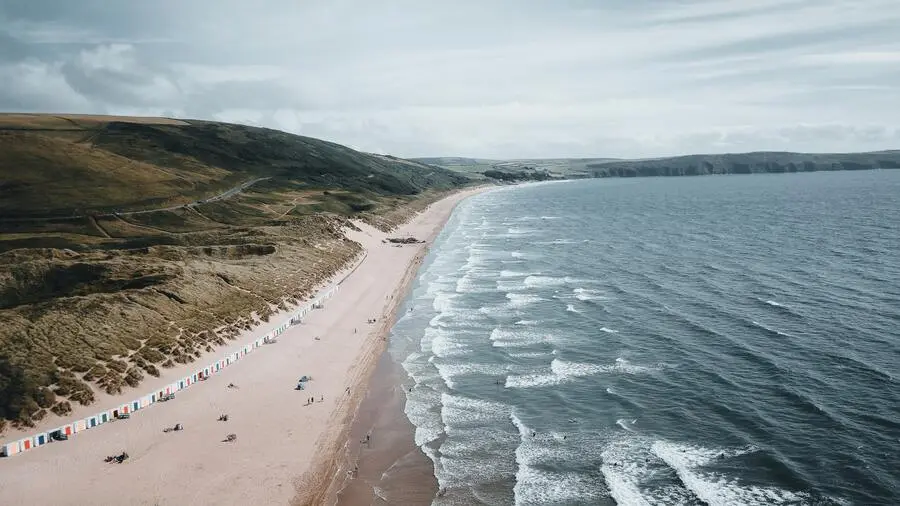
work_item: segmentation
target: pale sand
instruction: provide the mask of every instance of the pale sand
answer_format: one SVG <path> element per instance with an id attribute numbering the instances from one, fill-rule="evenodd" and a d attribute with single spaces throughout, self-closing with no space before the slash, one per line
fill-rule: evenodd
<path id="1" fill-rule="evenodd" d="M 318 502 L 334 475 L 346 471 L 338 468 L 351 419 L 365 388 L 365 383 L 382 349 L 394 306 L 400 302 L 425 252 L 427 244 L 396 246 L 381 241 L 388 236 L 413 236 L 431 243 L 459 201 L 481 190 L 463 191 L 435 203 L 396 231 L 387 235 L 362 224 L 362 232 L 348 231 L 348 237 L 364 246 L 367 256 L 323 310 L 313 311 L 302 325 L 289 328 L 274 345 L 264 346 L 206 381 L 179 392 L 174 402 L 158 403 L 135 414 L 130 420 L 118 421 L 80 433 L 65 442 L 55 443 L 0 461 L 0 486 L 4 504 L 54 505 L 112 504 L 189 505 L 214 504 L 280 504 Z M 196 369 L 241 343 L 205 355 L 194 364 L 179 368 L 179 373 Z M 131 457 L 123 464 L 106 464 L 102 458 L 126 450 Z M 135 392 L 150 391 L 156 383 L 164 384 L 177 375 L 169 370 L 167 377 L 143 384 Z M 279 314 L 267 325 L 241 339 L 249 342 L 285 317 Z M 314 377 L 305 391 L 293 389 L 302 374 Z M 105 398 L 85 411 L 94 412 L 110 406 Z M 161 430 L 181 422 L 185 431 L 165 433 Z M 229 432 L 239 436 L 235 443 L 221 442 Z M 229 422 L 216 421 L 221 413 L 229 414 Z M 368 318 L 378 318 L 377 325 L 366 324 Z M 308 398 L 315 396 L 315 404 L 304 406 Z M 119 400 L 126 401 L 138 395 L 125 395 Z M 238 389 L 225 388 L 233 382 Z"/>

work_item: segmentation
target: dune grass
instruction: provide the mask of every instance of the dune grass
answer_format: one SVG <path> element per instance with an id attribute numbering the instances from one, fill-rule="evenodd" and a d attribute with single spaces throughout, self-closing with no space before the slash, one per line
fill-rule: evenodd
<path id="1" fill-rule="evenodd" d="M 335 144 L 270 130 L 217 123 L 51 115 L 0 115 L 0 425 L 28 426 L 47 416 L 67 414 L 75 404 L 90 404 L 98 390 L 116 394 L 138 386 L 142 380 L 178 363 L 190 363 L 282 308 L 311 296 L 311 291 L 359 253 L 359 245 L 345 240 L 342 232 L 354 217 L 388 230 L 442 193 L 469 182 L 458 174 L 411 162 L 360 153 Z M 207 200 L 237 186 L 263 177 L 252 186 L 223 200 Z"/>

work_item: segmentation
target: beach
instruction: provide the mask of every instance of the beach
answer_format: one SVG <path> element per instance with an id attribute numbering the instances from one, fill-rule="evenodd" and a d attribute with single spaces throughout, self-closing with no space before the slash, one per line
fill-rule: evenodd
<path id="1" fill-rule="evenodd" d="M 351 423 L 367 389 L 367 382 L 382 353 L 392 317 L 431 242 L 461 200 L 481 190 L 473 189 L 454 194 L 434 203 L 388 235 L 359 222 L 359 230 L 347 230 L 347 238 L 364 246 L 362 259 L 344 278 L 339 291 L 324 307 L 309 314 L 302 325 L 290 327 L 274 344 L 265 346 L 210 379 L 178 393 L 177 399 L 138 411 L 129 420 L 117 421 L 76 435 L 69 440 L 53 444 L 0 461 L 0 485 L 5 502 L 40 505 L 121 504 L 186 505 L 199 504 L 321 504 L 334 477 L 342 472 Z M 207 355 L 213 358 L 264 335 L 273 324 L 264 325 Z M 147 391 L 197 367 L 197 363 L 164 371 L 163 377 L 145 381 L 136 391 Z M 119 396 L 99 396 L 95 405 L 78 411 L 94 412 L 131 399 L 134 390 Z M 385 241 L 389 237 L 415 237 L 424 243 L 396 245 Z M 104 463 L 104 457 L 127 451 L 130 458 L 122 464 Z M 312 376 L 304 391 L 293 390 L 302 375 Z M 184 431 L 162 432 L 179 423 Z M 274 315 L 272 322 L 281 321 L 289 312 Z M 234 442 L 222 442 L 231 433 L 238 437 Z M 225 413 L 229 420 L 217 421 Z M 209 362 L 205 355 L 198 363 Z"/>

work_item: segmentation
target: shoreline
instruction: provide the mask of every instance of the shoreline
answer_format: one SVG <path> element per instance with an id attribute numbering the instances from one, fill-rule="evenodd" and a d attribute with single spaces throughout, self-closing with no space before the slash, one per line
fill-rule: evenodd
<path id="1" fill-rule="evenodd" d="M 395 288 L 386 316 L 382 321 L 369 353 L 363 354 L 367 361 L 356 384 L 359 392 L 352 398 L 350 408 L 334 423 L 340 423 L 342 430 L 338 438 L 327 442 L 323 441 L 316 454 L 315 462 L 307 473 L 298 479 L 297 487 L 317 490 L 308 494 L 298 494 L 292 502 L 292 506 L 300 506 L 324 504 L 333 505 L 341 504 L 344 499 L 350 504 L 358 504 L 365 496 L 365 486 L 354 492 L 346 491 L 349 485 L 357 480 L 349 472 L 354 469 L 361 447 L 355 433 L 369 425 L 369 416 L 381 417 L 386 413 L 396 415 L 390 420 L 407 426 L 407 438 L 400 437 L 396 441 L 407 441 L 413 446 L 408 451 L 420 454 L 429 467 L 431 462 L 414 443 L 414 429 L 403 411 L 405 396 L 396 410 L 397 399 L 392 397 L 396 385 L 391 378 L 398 366 L 389 355 L 387 339 L 397 319 L 397 311 L 409 293 L 430 248 L 461 201 L 491 187 L 479 187 L 455 193 L 441 200 L 453 199 L 452 205 L 436 225 L 417 247 L 418 253 L 407 269 L 402 280 Z M 385 404 L 376 403 L 371 412 L 361 412 L 371 398 L 391 400 L 395 410 L 387 409 Z M 428 475 L 433 482 L 427 502 L 421 504 L 429 504 L 437 491 L 437 482 L 431 466 Z"/>
<path id="2" fill-rule="evenodd" d="M 336 493 L 330 494 L 326 504 L 338 506 L 353 506 L 363 504 L 402 504 L 411 506 L 431 504 L 439 490 L 433 462 L 415 443 L 415 426 L 409 421 L 404 410 L 406 401 L 404 380 L 409 380 L 406 372 L 387 350 L 381 356 L 372 377 L 366 399 L 362 403 L 353 424 L 347 450 L 347 471 Z M 371 435 L 371 439 L 366 442 L 365 435 Z"/>
<path id="3" fill-rule="evenodd" d="M 353 269 L 351 263 L 334 276 L 332 283 L 346 273 L 341 289 L 323 310 L 310 312 L 303 324 L 289 327 L 274 345 L 264 348 L 194 388 L 179 392 L 178 399 L 140 412 L 131 419 L 81 433 L 63 444 L 55 444 L 0 461 L 0 485 L 7 500 L 29 504 L 115 504 L 126 497 L 133 504 L 205 504 L 290 503 L 309 504 L 322 496 L 315 485 L 333 481 L 334 474 L 327 471 L 340 466 L 336 458 L 344 442 L 377 360 L 393 321 L 391 317 L 414 278 L 430 243 L 443 227 L 458 202 L 485 189 L 478 188 L 459 191 L 434 202 L 389 235 L 359 222 L 360 231 L 346 231 L 347 238 L 362 244 L 365 259 Z M 425 239 L 425 244 L 395 246 L 383 240 L 397 233 Z M 127 450 L 131 458 L 123 464 L 106 464 L 102 457 Z M 232 343 L 236 347 L 255 335 L 262 336 L 268 325 L 262 325 Z M 312 376 L 305 393 L 293 390 L 300 375 Z M 165 434 L 161 429 L 182 423 L 184 432 Z M 224 444 L 223 437 L 232 432 L 241 439 Z M 231 418 L 225 423 L 216 420 L 224 412 Z M 377 326 L 363 323 L 371 317 L 378 318 Z M 225 388 L 230 381 L 240 388 Z M 314 403 L 301 404 L 312 396 Z"/>

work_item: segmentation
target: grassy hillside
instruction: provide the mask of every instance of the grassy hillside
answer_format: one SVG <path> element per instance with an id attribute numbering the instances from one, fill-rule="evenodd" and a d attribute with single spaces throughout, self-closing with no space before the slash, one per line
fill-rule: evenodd
<path id="1" fill-rule="evenodd" d="M 24 426 L 51 413 L 66 414 L 74 403 L 90 404 L 97 389 L 116 394 L 176 363 L 191 362 L 287 304 L 309 296 L 312 289 L 359 253 L 357 244 L 345 241 L 342 231 L 354 217 L 388 230 L 445 192 L 471 182 L 456 172 L 421 163 L 358 152 L 337 144 L 273 130 L 220 123 L 152 118 L 28 115 L 0 115 L 0 431 L 6 420 Z"/>

